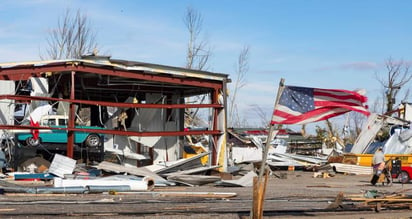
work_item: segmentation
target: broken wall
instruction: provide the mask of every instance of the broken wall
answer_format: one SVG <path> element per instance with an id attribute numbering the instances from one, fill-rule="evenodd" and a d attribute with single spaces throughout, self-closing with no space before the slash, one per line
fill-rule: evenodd
<path id="1" fill-rule="evenodd" d="M 155 109 L 143 108 L 138 110 L 138 114 L 132 122 L 132 127 L 137 130 L 144 131 L 152 131 L 156 132 L 163 131 L 180 131 L 183 123 L 180 118 L 180 115 L 184 109 Z M 159 137 L 141 137 L 137 139 L 142 145 L 154 148 L 154 163 L 173 160 L 177 160 L 181 158 L 181 154 L 180 141 L 178 136 L 163 136 Z M 166 96 L 159 94 L 146 94 L 146 103 L 157 103 L 166 104 Z M 173 103 L 177 103 L 179 99 L 174 95 L 171 100 Z"/>
<path id="2" fill-rule="evenodd" d="M 412 121 L 412 105 L 408 103 L 406 104 L 404 104 L 404 118 L 402 118 L 408 121 Z"/>
<path id="3" fill-rule="evenodd" d="M 0 101 L 0 124 L 9 125 L 13 125 L 14 123 L 14 108 L 15 110 L 14 100 L 4 99 Z M 0 94 L 3 95 L 14 95 L 15 93 L 15 86 L 14 81 L 10 81 L 0 80 Z M 8 132 L 7 131 L 7 130 L 2 129 L 0 132 L 2 139 L 6 137 L 10 137 Z"/>
<path id="4" fill-rule="evenodd" d="M 148 137 L 134 136 L 106 135 L 108 140 L 105 144 L 105 150 L 119 153 L 120 155 L 124 154 L 124 162 L 132 165 L 136 165 L 136 160 L 145 159 L 149 158 L 137 153 L 137 144 L 141 143 L 141 147 L 146 147 L 153 148 L 154 152 L 153 162 L 155 163 L 180 159 L 182 154 L 180 145 L 182 145 L 180 136 L 158 136 Z M 141 108 L 135 108 L 134 117 L 126 131 L 149 132 L 178 131 L 182 129 L 182 125 L 183 123 L 181 115 L 185 109 L 173 109 Z M 144 101 L 148 104 L 165 104 L 165 95 L 147 93 Z M 107 126 L 109 129 L 113 128 L 116 118 L 120 113 L 121 109 L 120 109 L 114 113 L 111 120 L 108 121 Z M 171 101 L 176 104 L 179 100 L 178 96 L 173 96 Z M 131 97 L 129 101 L 134 101 Z"/>
<path id="5" fill-rule="evenodd" d="M 32 88 L 30 96 L 35 96 L 46 97 L 50 96 L 49 91 L 49 86 L 48 79 L 43 77 L 32 77 L 30 78 L 31 90 Z M 32 101 L 30 105 L 30 112 L 26 112 L 29 113 L 39 107 L 42 106 L 48 105 L 48 101 Z"/>

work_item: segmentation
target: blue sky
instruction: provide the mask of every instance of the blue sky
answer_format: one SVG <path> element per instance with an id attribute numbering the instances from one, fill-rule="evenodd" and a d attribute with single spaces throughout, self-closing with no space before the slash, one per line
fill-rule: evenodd
<path id="1" fill-rule="evenodd" d="M 202 14 L 203 20 L 202 38 L 207 40 L 212 48 L 212 56 L 209 63 L 212 72 L 229 74 L 232 79 L 236 77 L 234 67 L 239 54 L 244 45 L 250 46 L 249 70 L 246 80 L 247 85 L 243 87 L 238 97 L 241 114 L 251 126 L 260 125 L 252 105 L 257 104 L 266 112 L 269 120 L 280 79 L 285 78 L 287 85 L 354 90 L 360 88 L 366 89 L 370 102 L 374 101 L 382 90 L 374 74 L 385 76 L 384 62 L 390 57 L 396 60 L 412 61 L 412 1 L 396 1 L 348 0 L 344 1 L 302 0 L 279 1 L 273 0 L 248 1 L 244 0 L 177 0 L 129 1 L 87 0 L 58 1 L 50 0 L 0 0 L 0 62 L 12 62 L 38 60 L 41 52 L 46 44 L 46 38 L 50 29 L 57 26 L 57 18 L 63 14 L 68 7 L 74 10 L 81 9 L 91 21 L 91 27 L 97 32 L 97 40 L 102 52 L 109 54 L 114 58 L 184 67 L 188 34 L 183 21 L 186 8 L 190 6 Z"/>

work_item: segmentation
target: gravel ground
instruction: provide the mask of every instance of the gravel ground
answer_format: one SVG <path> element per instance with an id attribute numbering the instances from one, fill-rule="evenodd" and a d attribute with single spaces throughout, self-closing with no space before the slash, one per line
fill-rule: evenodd
<path id="1" fill-rule="evenodd" d="M 154 192 L 145 192 L 133 194 L 80 194 L 76 195 L 66 194 L 47 195 L 7 194 L 0 196 L 0 218 L 99 218 L 103 217 L 110 218 L 248 218 L 252 203 L 252 187 L 219 187 L 211 184 L 197 187 L 180 186 L 155 188 Z M 314 173 L 301 171 L 277 171 L 269 179 L 266 189 L 264 207 L 264 218 L 349 218 L 411 218 L 412 212 L 407 209 L 398 209 L 394 210 L 383 207 L 380 212 L 375 212 L 372 207 L 366 207 L 365 202 L 348 200 L 347 198 L 362 197 L 366 191 L 376 191 L 378 195 L 398 195 L 411 196 L 412 184 L 405 184 L 395 183 L 391 186 L 372 186 L 369 182 L 371 175 L 351 175 L 337 174 L 332 177 L 322 178 L 314 178 Z M 174 197 L 158 195 L 163 192 L 181 192 L 236 193 L 236 197 L 228 198 L 182 197 Z M 330 208 L 340 192 L 346 198 L 336 208 Z M 347 210 L 344 206 L 350 206 L 352 210 Z M 354 210 L 354 206 L 360 207 Z"/>

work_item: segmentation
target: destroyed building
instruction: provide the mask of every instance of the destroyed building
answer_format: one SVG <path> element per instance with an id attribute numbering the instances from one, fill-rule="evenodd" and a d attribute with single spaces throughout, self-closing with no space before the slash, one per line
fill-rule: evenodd
<path id="1" fill-rule="evenodd" d="M 186 137 L 203 135 L 207 142 L 202 142 L 209 156 L 206 164 L 219 166 L 223 172 L 227 166 L 226 137 L 226 87 L 229 80 L 228 75 L 169 66 L 131 61 L 112 59 L 108 57 L 91 55 L 77 59 L 8 63 L 0 63 L 0 125 L 3 150 L 10 163 L 22 162 L 41 153 L 57 151 L 69 157 L 89 161 L 95 159 L 100 160 L 104 154 L 112 154 L 123 162 L 135 166 L 178 160 L 182 158 L 185 146 L 197 143 L 188 141 Z M 206 123 L 200 127 L 193 122 L 187 122 L 188 115 L 194 118 L 200 111 L 206 114 Z M 195 101 L 195 96 L 205 96 L 204 101 Z M 86 133 L 84 141 L 79 139 L 81 133 Z M 59 142 L 58 138 L 63 138 L 67 142 Z"/>

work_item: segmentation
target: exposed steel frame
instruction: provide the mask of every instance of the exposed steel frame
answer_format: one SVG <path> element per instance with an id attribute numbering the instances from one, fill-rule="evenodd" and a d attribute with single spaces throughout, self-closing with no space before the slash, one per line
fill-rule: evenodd
<path id="1" fill-rule="evenodd" d="M 112 68 L 102 68 L 90 66 L 79 65 L 75 65 L 63 63 L 58 66 L 20 66 L 15 68 L 9 69 L 4 69 L 0 68 L 0 78 L 7 80 L 25 80 L 33 76 L 41 76 L 42 73 L 49 72 L 71 72 L 71 71 L 97 74 L 106 75 L 136 79 L 169 83 L 202 87 L 217 89 L 222 88 L 222 84 L 207 80 L 195 78 L 186 77 L 178 78 L 176 77 L 174 78 L 169 75 L 161 75 L 153 73 L 138 71 L 136 72 Z"/>
<path id="2" fill-rule="evenodd" d="M 35 127 L 27 126 L 5 125 L 0 125 L 0 129 L 26 129 L 30 130 L 37 129 L 56 129 L 68 131 L 67 156 L 73 157 L 74 132 L 91 132 L 95 133 L 134 136 L 174 136 L 197 135 L 212 135 L 213 140 L 212 155 L 212 166 L 217 163 L 216 151 L 218 136 L 222 134 L 225 130 L 218 130 L 217 114 L 224 109 L 224 105 L 217 103 L 219 92 L 225 86 L 223 82 L 198 78 L 190 77 L 190 74 L 181 76 L 173 76 L 169 74 L 159 74 L 151 72 L 118 69 L 111 66 L 107 66 L 103 65 L 98 67 L 94 66 L 84 65 L 80 62 L 60 62 L 37 66 L 33 65 L 23 65 L 7 68 L 0 68 L 0 79 L 7 80 L 26 80 L 32 77 L 38 77 L 47 72 L 62 73 L 71 73 L 71 84 L 70 99 L 63 99 L 46 97 L 11 95 L 0 95 L 0 99 L 10 99 L 18 101 L 32 101 L 36 100 L 59 101 L 70 102 L 69 122 L 67 128 Z M 131 108 L 161 108 L 172 109 L 195 108 L 212 108 L 213 115 L 212 130 L 190 131 L 165 131 L 139 132 L 118 130 L 96 129 L 83 129 L 75 128 L 74 120 L 75 114 L 75 104 L 82 104 L 108 106 Z M 211 88 L 212 104 L 148 104 L 126 103 L 117 103 L 101 101 L 79 100 L 75 99 L 75 73 L 79 74 L 84 73 L 88 73 L 128 78 L 142 80 L 168 83 L 206 88 Z"/>

